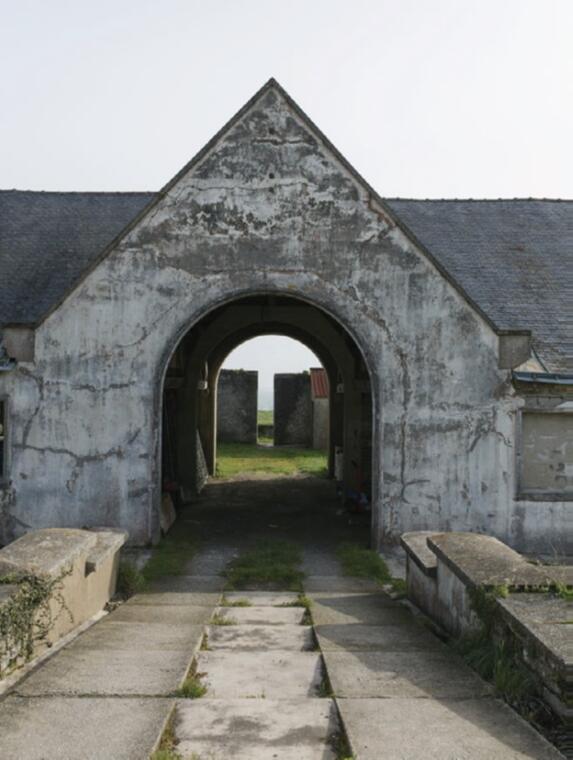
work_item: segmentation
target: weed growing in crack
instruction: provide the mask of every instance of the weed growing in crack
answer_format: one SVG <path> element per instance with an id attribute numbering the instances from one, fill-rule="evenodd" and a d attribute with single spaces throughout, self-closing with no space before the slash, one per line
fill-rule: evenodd
<path id="1" fill-rule="evenodd" d="M 226 607 L 230 607 L 245 608 L 253 606 L 251 601 L 247 599 L 242 598 L 234 600 L 230 600 L 224 596 L 221 602 L 221 606 Z"/>
<path id="2" fill-rule="evenodd" d="M 237 620 L 222 613 L 214 613 L 210 622 L 210 625 L 217 626 L 232 626 L 237 625 Z"/>

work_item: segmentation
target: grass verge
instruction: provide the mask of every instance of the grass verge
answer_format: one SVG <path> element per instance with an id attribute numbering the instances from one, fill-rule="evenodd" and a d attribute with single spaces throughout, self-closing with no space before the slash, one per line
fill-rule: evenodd
<path id="1" fill-rule="evenodd" d="M 345 543 L 340 545 L 337 551 L 338 558 L 341 563 L 344 574 L 348 576 L 371 579 L 383 584 L 389 583 L 393 580 L 386 564 L 376 551 L 363 548 L 355 544 Z"/>
<path id="2" fill-rule="evenodd" d="M 233 477 L 244 472 L 252 472 L 291 476 L 303 474 L 326 478 L 327 472 L 327 456 L 325 451 L 285 447 L 272 447 L 258 446 L 254 444 L 232 443 L 219 443 L 217 454 L 217 477 Z"/>
<path id="3" fill-rule="evenodd" d="M 304 574 L 298 568 L 301 561 L 300 550 L 294 545 L 285 541 L 274 541 L 269 540 L 258 542 L 252 549 L 244 553 L 234 560 L 230 562 L 223 574 L 227 580 L 228 589 L 241 589 L 258 587 L 273 588 L 288 590 L 301 591 Z"/>
<path id="4" fill-rule="evenodd" d="M 196 552 L 198 547 L 198 542 L 194 534 L 195 526 L 186 523 L 180 516 L 176 521 L 167 535 L 163 537 L 154 548 L 152 555 L 143 569 L 142 573 L 145 581 L 150 582 L 164 576 L 180 575 L 184 573 L 185 567 Z"/>

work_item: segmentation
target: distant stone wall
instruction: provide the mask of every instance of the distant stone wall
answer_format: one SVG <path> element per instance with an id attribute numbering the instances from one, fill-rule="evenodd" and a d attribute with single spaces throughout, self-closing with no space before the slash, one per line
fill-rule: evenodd
<path id="1" fill-rule="evenodd" d="M 234 370 L 222 370 L 219 375 L 217 397 L 217 437 L 220 442 L 257 443 L 257 422 L 258 372 L 254 371 Z"/>
<path id="2" fill-rule="evenodd" d="M 288 373 L 274 375 L 274 445 L 295 445 L 311 447 L 313 439 L 312 410 L 312 405 L 310 389 L 310 375 L 306 373 L 293 374 Z"/>
<path id="3" fill-rule="evenodd" d="M 314 449 L 325 450 L 328 448 L 329 440 L 329 398 L 317 398 L 312 401 L 313 407 L 313 441 L 312 445 Z"/>

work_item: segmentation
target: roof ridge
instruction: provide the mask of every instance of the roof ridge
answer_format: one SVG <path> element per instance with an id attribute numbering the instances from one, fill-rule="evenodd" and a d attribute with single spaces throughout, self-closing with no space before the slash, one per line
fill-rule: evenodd
<path id="1" fill-rule="evenodd" d="M 510 202 L 540 202 L 563 203 L 573 203 L 573 198 L 528 197 L 498 198 L 429 198 L 395 197 L 382 196 L 386 202 L 401 201 L 424 202 L 438 202 L 487 203 Z"/>
<path id="2" fill-rule="evenodd" d="M 156 195 L 159 191 L 83 191 L 79 190 L 65 191 L 37 190 L 22 190 L 14 188 L 9 189 L 0 189 L 0 193 L 5 194 L 23 194 L 46 195 L 79 195 L 84 196 L 88 195 L 92 196 L 97 195 L 113 196 L 132 195 Z"/>

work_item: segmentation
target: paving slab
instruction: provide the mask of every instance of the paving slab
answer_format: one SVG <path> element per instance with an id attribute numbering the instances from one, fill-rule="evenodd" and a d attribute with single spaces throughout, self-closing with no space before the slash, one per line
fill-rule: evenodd
<path id="1" fill-rule="evenodd" d="M 234 625 L 301 625 L 305 610 L 300 607 L 261 607 L 253 606 L 251 607 L 219 607 L 215 610 L 215 614 L 226 620 L 233 621 Z"/>
<path id="2" fill-rule="evenodd" d="M 459 700 L 402 699 L 343 699 L 338 704 L 354 755 L 363 760 L 563 760 L 563 756 L 500 700 L 491 698 Z"/>
<path id="3" fill-rule="evenodd" d="M 446 646 L 435 636 L 421 626 L 415 624 L 404 625 L 375 626 L 359 624 L 328 624 L 314 626 L 321 650 L 372 651 L 437 651 L 448 652 Z"/>
<path id="4" fill-rule="evenodd" d="M 315 649 L 315 638 L 311 626 L 291 625 L 274 626 L 268 625 L 238 625 L 236 626 L 209 626 L 207 630 L 208 644 L 210 650 L 229 649 L 250 651 L 275 650 L 308 651 Z"/>
<path id="5" fill-rule="evenodd" d="M 172 625 L 165 623 L 135 623 L 116 621 L 112 619 L 104 619 L 97 625 L 93 626 L 80 636 L 67 647 L 69 651 L 79 649 L 103 649 L 143 651 L 156 650 L 164 651 L 173 650 L 181 650 L 192 652 L 199 646 L 205 629 L 204 625 Z"/>
<path id="6" fill-rule="evenodd" d="M 176 749 L 184 757 L 190 757 L 194 752 L 198 757 L 212 760 L 286 760 L 335 760 L 336 756 L 328 742 L 338 729 L 338 719 L 332 700 L 327 699 L 275 700 L 268 699 L 215 701 L 207 699 L 195 700 L 180 700 L 176 706 L 175 733 L 179 741 Z"/>
<path id="7" fill-rule="evenodd" d="M 0 760 L 140 760 L 148 758 L 167 718 L 173 700 L 157 698 L 113 698 L 78 698 L 55 697 L 48 699 L 25 698 L 10 696 L 1 703 L 0 716 Z"/>
<path id="8" fill-rule="evenodd" d="M 308 575 L 303 582 L 304 592 L 308 594 L 312 593 L 327 592 L 380 592 L 380 586 L 378 582 L 362 578 L 355 578 L 338 575 Z"/>
<path id="9" fill-rule="evenodd" d="M 192 606 L 205 606 L 213 608 L 219 603 L 221 597 L 221 593 L 186 591 L 149 591 L 144 593 L 138 594 L 127 602 L 128 605 L 173 606 L 187 605 Z"/>
<path id="10" fill-rule="evenodd" d="M 458 699 L 484 696 L 492 693 L 492 689 L 472 671 L 453 653 L 408 651 L 398 652 L 350 652 L 325 650 L 323 656 L 334 693 L 340 698 L 357 698 L 430 697 L 436 699 Z"/>
<path id="11" fill-rule="evenodd" d="M 149 591 L 170 591 L 175 592 L 179 591 L 183 592 L 210 593 L 222 593 L 226 580 L 219 575 L 189 575 L 163 576 L 150 582 L 149 587 Z"/>
<path id="12" fill-rule="evenodd" d="M 150 624 L 157 623 L 176 625 L 196 625 L 205 624 L 211 619 L 213 608 L 205 606 L 177 605 L 165 605 L 157 606 L 125 603 L 111 613 L 108 619 L 118 622 L 137 622 Z"/>
<path id="13" fill-rule="evenodd" d="M 235 592 L 224 592 L 224 600 L 231 603 L 236 602 L 248 601 L 253 606 L 274 606 L 279 607 L 288 604 L 296 603 L 298 599 L 298 594 L 289 592 L 246 591 L 242 592 L 239 591 Z"/>
<path id="14" fill-rule="evenodd" d="M 313 622 L 317 624 L 336 624 L 341 625 L 359 623 L 373 625 L 416 625 L 415 619 L 407 609 L 393 601 L 384 595 L 356 595 L 311 596 L 312 604 L 311 610 Z"/>
<path id="15" fill-rule="evenodd" d="M 91 649 L 75 649 L 69 648 L 62 651 L 44 664 L 16 687 L 16 693 L 23 696 L 72 695 L 91 695 L 95 696 L 114 695 L 126 696 L 130 695 L 161 696 L 168 695 L 179 686 L 186 674 L 193 655 L 192 650 L 174 651 L 158 651 Z"/>
<path id="16" fill-rule="evenodd" d="M 211 699 L 257 698 L 284 699 L 316 696 L 323 674 L 323 664 L 319 654 L 312 652 L 267 651 L 257 652 L 238 652 L 222 651 L 200 651 L 197 657 L 197 671 L 206 674 L 205 681 L 208 688 L 207 697 Z"/>

